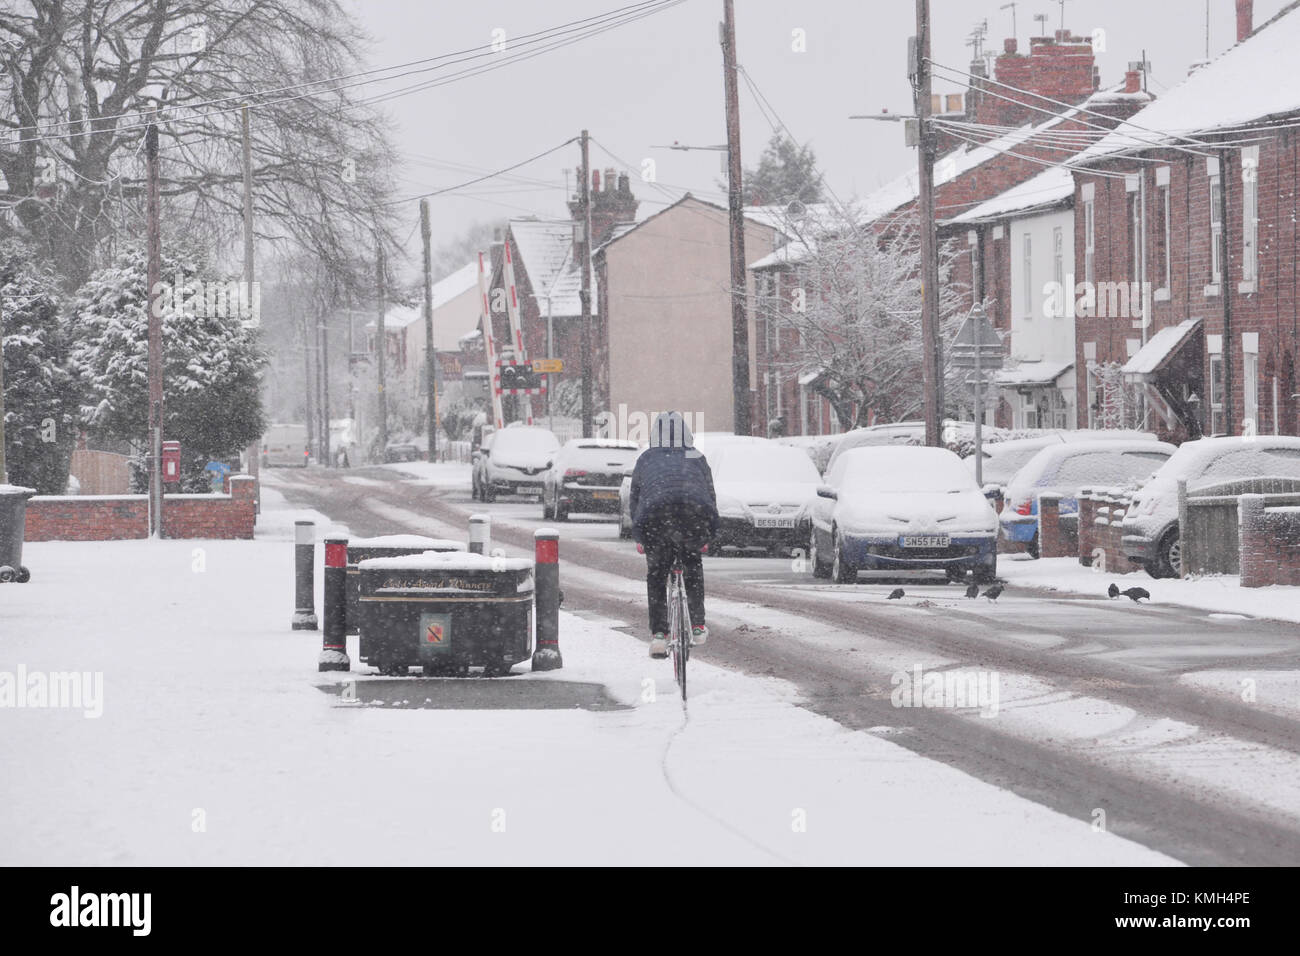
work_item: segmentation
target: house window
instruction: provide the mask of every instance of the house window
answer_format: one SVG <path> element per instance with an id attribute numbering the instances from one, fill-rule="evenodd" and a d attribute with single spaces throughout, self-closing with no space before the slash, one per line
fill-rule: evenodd
<path id="1" fill-rule="evenodd" d="M 1063 287 L 1064 281 L 1064 240 L 1063 229 L 1058 226 L 1053 229 L 1053 279 L 1058 285 Z"/>
<path id="2" fill-rule="evenodd" d="M 1223 227 L 1222 216 L 1222 188 L 1220 175 L 1214 175 L 1209 178 L 1210 208 L 1210 240 L 1211 244 L 1210 259 L 1210 284 L 1219 284 L 1222 280 Z"/>
<path id="3" fill-rule="evenodd" d="M 1086 374 L 1086 386 L 1087 420 L 1089 429 L 1095 429 L 1097 425 L 1099 408 L 1099 383 L 1095 367 L 1092 363 L 1088 363 Z"/>
<path id="4" fill-rule="evenodd" d="M 1089 198 L 1084 204 L 1085 281 L 1089 283 L 1094 282 L 1095 236 L 1095 217 L 1093 200 Z"/>
<path id="5" fill-rule="evenodd" d="M 1248 353 L 1243 353 L 1243 407 L 1244 415 L 1241 433 L 1245 435 L 1258 434 L 1258 354 Z"/>
<path id="6" fill-rule="evenodd" d="M 1157 188 L 1157 217 L 1156 222 L 1158 247 L 1156 253 L 1156 262 L 1160 272 L 1160 288 L 1166 290 L 1171 289 L 1171 260 L 1170 186 L 1167 182 Z"/>
<path id="7" fill-rule="evenodd" d="M 1258 205 L 1257 180 L 1259 147 L 1250 147 L 1242 149 L 1242 225 L 1243 231 L 1242 282 L 1255 282 L 1257 275 L 1257 240 L 1258 224 L 1257 219 Z"/>
<path id="8" fill-rule="evenodd" d="M 1032 278 L 1032 235 L 1027 231 L 1023 237 L 1023 250 L 1022 277 L 1024 312 L 1027 318 L 1032 318 L 1034 311 L 1034 302 Z"/>
<path id="9" fill-rule="evenodd" d="M 1132 255 L 1132 281 L 1139 281 L 1142 275 L 1141 265 L 1141 216 L 1140 193 L 1136 192 L 1129 193 L 1129 217 L 1130 247 Z"/>
<path id="10" fill-rule="evenodd" d="M 1209 394 L 1211 415 L 1210 420 L 1210 435 L 1225 435 L 1225 426 L 1223 396 L 1224 383 L 1223 372 L 1223 359 L 1222 354 L 1210 354 L 1209 359 Z"/>
<path id="11" fill-rule="evenodd" d="M 773 378 L 773 389 L 775 393 L 775 417 L 780 418 L 784 413 L 781 386 L 781 378 L 779 370 L 772 372 Z"/>

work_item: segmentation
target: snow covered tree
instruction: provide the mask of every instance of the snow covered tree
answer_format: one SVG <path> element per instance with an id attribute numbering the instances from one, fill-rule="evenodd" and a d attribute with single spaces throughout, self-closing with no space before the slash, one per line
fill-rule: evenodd
<path id="1" fill-rule="evenodd" d="M 757 168 L 743 170 L 743 196 L 745 205 L 786 204 L 796 201 L 806 204 L 821 202 L 822 197 L 821 174 L 817 171 L 815 154 L 809 146 L 800 147 L 789 137 L 778 132 L 773 134 L 762 154 Z"/>
<path id="2" fill-rule="evenodd" d="M 768 367 L 780 371 L 784 379 L 798 377 L 830 403 L 844 429 L 870 424 L 873 419 L 888 422 L 921 416 L 923 410 L 920 263 L 919 242 L 914 225 L 902 221 L 883 232 L 845 222 L 791 243 L 783 251 L 784 264 L 773 270 L 775 278 L 761 278 L 756 315 L 779 335 L 781 344 L 768 359 Z M 940 338 L 946 343 L 954 337 L 963 315 L 961 290 L 951 281 L 954 252 L 946 247 L 940 254 Z M 945 379 L 955 380 L 959 373 L 950 369 Z M 799 235 L 799 226 L 792 224 L 787 232 Z"/>
<path id="3" fill-rule="evenodd" d="M 237 318 L 214 315 L 193 296 L 162 296 L 164 439 L 181 442 L 183 490 L 205 491 L 208 487 L 202 469 L 208 460 L 232 458 L 262 435 L 267 427 L 260 395 L 259 374 L 267 360 L 254 330 L 245 329 Z M 138 248 L 122 254 L 113 266 L 95 272 L 78 292 L 75 308 L 80 340 L 73 357 L 87 379 L 89 400 L 83 411 L 85 424 L 92 433 L 145 446 L 148 426 L 148 333 L 145 256 Z M 163 257 L 163 281 L 194 290 L 195 278 L 225 280 L 209 272 L 202 256 L 181 253 Z"/>
<path id="4" fill-rule="evenodd" d="M 5 440 L 6 466 L 11 483 L 35 488 L 43 494 L 63 494 L 68 482 L 70 456 L 78 432 L 82 383 L 72 359 L 70 328 L 56 292 L 57 282 L 51 270 L 39 268 L 27 248 L 12 240 L 0 245 L 0 336 L 3 340 Z"/>

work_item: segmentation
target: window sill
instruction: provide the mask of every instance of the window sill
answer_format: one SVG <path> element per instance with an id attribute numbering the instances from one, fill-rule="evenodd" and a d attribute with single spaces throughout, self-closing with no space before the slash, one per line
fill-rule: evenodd
<path id="1" fill-rule="evenodd" d="M 1243 281 L 1238 284 L 1238 288 L 1237 290 L 1239 294 L 1254 294 L 1257 290 L 1257 283 L 1254 281 Z"/>
<path id="2" fill-rule="evenodd" d="M 1217 297 L 1220 293 L 1220 286 L 1217 284 L 1210 284 L 1205 286 L 1203 290 L 1203 295 L 1206 297 Z"/>
<path id="3" fill-rule="evenodd" d="M 1156 289 L 1154 296 L 1154 301 L 1159 302 L 1169 301 L 1171 297 L 1171 291 L 1167 288 Z"/>

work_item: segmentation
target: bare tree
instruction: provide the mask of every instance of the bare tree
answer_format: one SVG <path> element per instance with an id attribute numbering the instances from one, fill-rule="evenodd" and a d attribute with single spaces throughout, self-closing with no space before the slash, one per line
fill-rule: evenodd
<path id="1" fill-rule="evenodd" d="M 914 222 L 896 220 L 886 231 L 842 221 L 838 225 L 822 223 L 811 233 L 798 222 L 787 223 L 784 232 L 801 237 L 785 248 L 769 271 L 772 279 L 760 279 L 756 315 L 779 330 L 793 331 L 780 337 L 781 345 L 769 359 L 769 366 L 784 373 L 782 377 L 801 376 L 809 388 L 827 399 L 845 429 L 865 425 L 873 418 L 891 422 L 917 416 L 923 406 L 920 265 L 919 244 Z M 952 281 L 953 250 L 942 249 L 940 308 L 945 342 L 954 336 L 963 311 L 961 291 Z"/>
<path id="2" fill-rule="evenodd" d="M 163 193 L 172 230 L 202 229 L 217 248 L 238 232 L 242 207 L 240 107 L 251 106 L 256 222 L 260 239 L 300 246 L 351 284 L 351 249 L 379 235 L 389 242 L 390 148 L 385 117 L 334 78 L 360 72 L 363 35 L 340 2 L 329 0 L 13 0 L 0 10 L 0 40 L 5 74 L 0 86 L 0 164 L 9 192 L 0 195 L 0 233 L 19 232 L 52 260 L 67 287 L 75 287 L 111 254 L 111 240 L 118 231 L 138 233 L 144 167 L 141 147 L 147 122 L 159 125 Z"/>

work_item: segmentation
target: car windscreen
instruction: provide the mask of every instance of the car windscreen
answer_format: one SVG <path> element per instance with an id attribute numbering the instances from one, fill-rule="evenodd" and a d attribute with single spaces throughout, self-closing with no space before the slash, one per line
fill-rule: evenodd
<path id="1" fill-rule="evenodd" d="M 839 486 L 857 491 L 892 494 L 897 493 L 954 493 L 975 489 L 973 476 L 956 456 L 950 453 L 930 454 L 934 449 L 917 448 L 914 455 L 858 453 L 847 456 L 837 476 Z M 890 449 L 887 451 L 904 451 L 904 449 Z"/>
<path id="2" fill-rule="evenodd" d="M 817 484 L 820 479 L 814 464 L 802 450 L 786 445 L 737 445 L 718 449 L 709 460 L 715 481 L 739 482 L 752 481 Z"/>
<path id="3" fill-rule="evenodd" d="M 565 468 L 577 468 L 595 471 L 619 471 L 634 464 L 639 452 L 636 448 L 602 447 L 591 447 L 577 446 L 565 450 L 563 458 Z"/>
<path id="4" fill-rule="evenodd" d="M 1160 450 L 1142 451 L 1108 450 L 1072 455 L 1060 460 L 1054 469 L 1048 469 L 1036 480 L 1035 487 L 1049 487 L 1068 492 L 1088 483 L 1122 486 L 1138 479 L 1144 479 L 1168 460 L 1169 454 Z"/>
<path id="5" fill-rule="evenodd" d="M 528 456 L 549 455 L 558 449 L 558 442 L 551 432 L 538 429 L 509 429 L 497 432 L 491 448 L 495 456 Z"/>

